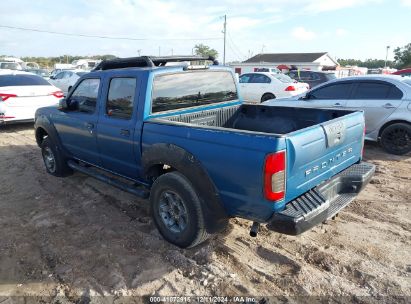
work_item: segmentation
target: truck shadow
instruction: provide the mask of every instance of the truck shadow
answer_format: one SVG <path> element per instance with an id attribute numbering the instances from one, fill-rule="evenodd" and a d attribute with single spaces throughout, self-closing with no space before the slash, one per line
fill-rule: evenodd
<path id="1" fill-rule="evenodd" d="M 77 300 L 87 291 L 93 290 L 97 295 L 110 294 L 134 288 L 143 288 L 147 295 L 165 286 L 173 291 L 174 279 L 172 272 L 177 268 L 187 273 L 197 263 L 187 255 L 193 255 L 198 249 L 184 251 L 164 241 L 156 229 L 149 214 L 149 206 L 147 202 L 79 173 L 66 178 L 58 178 L 48 175 L 44 169 L 39 150 L 32 138 L 32 144 L 10 141 L 7 146 L 0 145 L 0 166 L 2 170 L 0 177 L 0 226 L 2 238 L 0 238 L 0 293 L 12 295 L 29 293 L 34 294 L 51 294 L 57 290 L 47 292 L 47 286 L 65 286 L 65 294 Z"/>

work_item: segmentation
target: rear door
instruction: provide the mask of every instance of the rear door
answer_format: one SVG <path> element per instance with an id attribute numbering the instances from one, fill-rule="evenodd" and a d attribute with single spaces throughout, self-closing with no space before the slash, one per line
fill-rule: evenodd
<path id="1" fill-rule="evenodd" d="M 98 118 L 98 111 L 97 102 L 101 93 L 100 78 L 86 78 L 81 81 L 67 98 L 68 110 L 62 111 L 53 116 L 54 124 L 61 139 L 63 146 L 76 158 L 95 165 L 101 165 L 100 157 L 98 152 L 96 135 Z"/>
<path id="2" fill-rule="evenodd" d="M 103 167 L 107 169 L 128 177 L 137 177 L 137 170 L 136 155 L 139 154 L 139 142 L 133 141 L 136 121 L 136 115 L 138 92 L 138 80 L 135 76 L 122 73 L 105 80 L 108 90 L 103 99 L 100 117 L 98 127 L 98 144 Z"/>
<path id="3" fill-rule="evenodd" d="M 365 110 L 366 132 L 368 133 L 376 130 L 384 123 L 385 119 L 395 111 L 395 109 L 399 107 L 402 101 L 403 92 L 393 84 L 383 81 L 375 80 L 370 81 L 361 81 L 356 83 L 351 96 L 347 103 L 347 107 L 354 110 Z"/>
<path id="4" fill-rule="evenodd" d="M 322 86 L 309 92 L 308 97 L 305 101 L 307 103 L 306 106 L 317 108 L 342 108 L 346 107 L 347 101 L 352 91 L 353 83 L 349 81 L 341 81 L 343 82 L 333 83 L 328 85 Z"/>

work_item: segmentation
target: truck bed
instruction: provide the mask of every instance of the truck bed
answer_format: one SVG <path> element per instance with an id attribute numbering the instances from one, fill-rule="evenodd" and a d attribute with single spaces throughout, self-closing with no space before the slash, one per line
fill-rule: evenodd
<path id="1" fill-rule="evenodd" d="M 288 107 L 277 107 L 258 105 L 238 105 L 209 110 L 205 110 L 192 113 L 167 116 L 160 119 L 164 120 L 189 124 L 250 131 L 282 135 L 332 120 L 333 119 L 352 113 L 352 111 L 343 110 L 323 109 L 296 108 Z"/>
<path id="2" fill-rule="evenodd" d="M 259 221 L 267 219 L 269 214 L 284 209 L 285 203 L 299 196 L 357 162 L 361 159 L 362 140 L 364 129 L 363 113 L 344 110 L 299 108 L 258 105 L 232 105 L 211 109 L 193 109 L 184 113 L 167 113 L 148 119 L 144 125 L 142 154 L 150 147 L 160 143 L 172 143 L 196 156 L 220 191 L 220 196 L 227 210 L 227 215 L 249 218 Z M 283 150 L 287 151 L 287 163 L 286 178 L 287 188 L 285 200 L 274 204 L 264 198 L 262 190 L 262 170 L 266 156 L 270 153 Z M 225 169 L 221 170 L 222 163 Z"/>

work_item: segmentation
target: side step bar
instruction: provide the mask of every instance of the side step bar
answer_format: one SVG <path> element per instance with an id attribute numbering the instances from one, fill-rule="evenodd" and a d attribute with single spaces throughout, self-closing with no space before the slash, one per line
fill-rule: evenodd
<path id="1" fill-rule="evenodd" d="M 146 189 L 140 189 L 136 187 L 127 184 L 116 179 L 97 172 L 95 170 L 82 166 L 75 162 L 70 160 L 67 164 L 72 169 L 80 172 L 90 176 L 96 179 L 113 186 L 142 198 L 149 198 L 149 191 Z"/>

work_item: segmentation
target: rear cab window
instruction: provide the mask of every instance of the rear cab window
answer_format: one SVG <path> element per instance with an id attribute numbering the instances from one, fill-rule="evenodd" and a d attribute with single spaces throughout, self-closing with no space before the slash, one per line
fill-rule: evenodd
<path id="1" fill-rule="evenodd" d="M 158 75 L 154 79 L 153 85 L 151 113 L 156 113 L 193 107 L 220 103 L 237 100 L 238 96 L 234 76 L 228 71 L 219 71 L 203 70 L 201 71 L 179 72 L 171 74 Z"/>

